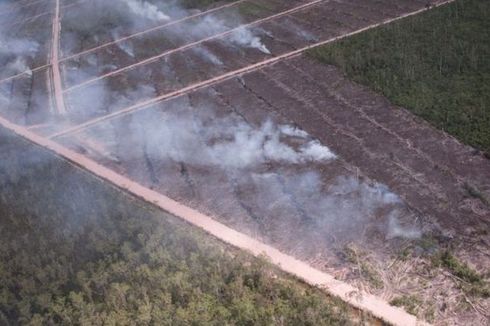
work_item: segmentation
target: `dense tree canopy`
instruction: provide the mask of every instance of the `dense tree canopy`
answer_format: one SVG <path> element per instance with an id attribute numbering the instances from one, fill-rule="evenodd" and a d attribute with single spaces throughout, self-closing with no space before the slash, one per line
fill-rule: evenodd
<path id="1" fill-rule="evenodd" d="M 382 93 L 393 102 L 410 110 L 439 128 L 453 135 L 468 144 L 485 151 L 490 159 L 490 47 L 490 0 L 457 0 L 455 2 L 397 22 L 356 35 L 333 44 L 314 49 L 311 54 L 325 63 L 338 65 L 349 77 Z"/>

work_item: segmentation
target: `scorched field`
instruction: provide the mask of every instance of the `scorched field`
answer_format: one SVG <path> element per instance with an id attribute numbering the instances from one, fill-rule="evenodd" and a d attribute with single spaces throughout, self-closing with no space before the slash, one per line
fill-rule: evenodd
<path id="1" fill-rule="evenodd" d="M 330 293 L 391 323 L 416 322 L 395 307 L 391 310 L 372 302 L 401 307 L 421 320 L 437 324 L 485 325 L 488 321 L 489 298 L 490 159 L 390 102 L 386 98 L 348 79 L 338 68 L 318 62 L 307 51 L 397 20 L 448 5 L 445 1 L 405 0 L 294 0 L 182 1 L 24 0 L 0 5 L 0 121 L 4 126 L 47 148 L 76 165 L 239 248 L 270 256 L 271 262 L 313 285 L 320 284 Z M 313 278 L 311 270 L 347 286 L 348 290 Z"/>

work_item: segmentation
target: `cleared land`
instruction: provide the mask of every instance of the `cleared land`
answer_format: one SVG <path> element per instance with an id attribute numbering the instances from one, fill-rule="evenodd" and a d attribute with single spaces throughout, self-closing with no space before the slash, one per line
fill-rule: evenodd
<path id="1" fill-rule="evenodd" d="M 61 55 L 64 93 L 68 113 L 63 118 L 45 106 L 34 107 L 26 100 L 34 89 L 27 84 L 32 80 L 28 74 L 1 83 L 8 105 L 0 108 L 2 116 L 39 134 L 46 136 L 157 194 L 165 195 L 230 227 L 351 284 L 406 309 L 420 318 L 437 323 L 485 324 L 488 317 L 489 220 L 490 209 L 485 198 L 490 194 L 490 163 L 485 157 L 402 109 L 397 109 L 385 98 L 347 79 L 339 69 L 318 62 L 296 51 L 424 9 L 426 2 L 405 0 L 333 1 L 246 1 L 232 3 L 219 2 L 205 8 L 213 12 L 198 13 L 181 7 L 156 21 L 146 20 L 143 27 L 120 8 L 110 12 L 100 1 L 95 14 L 88 2 L 61 11 Z M 73 23 L 78 19 L 86 23 L 83 27 Z"/>

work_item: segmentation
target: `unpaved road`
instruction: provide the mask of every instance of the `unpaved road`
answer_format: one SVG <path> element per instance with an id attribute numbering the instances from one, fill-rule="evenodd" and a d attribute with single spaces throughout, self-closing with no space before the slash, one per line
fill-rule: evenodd
<path id="1" fill-rule="evenodd" d="M 55 11 L 53 17 L 53 37 L 52 42 L 51 63 L 53 88 L 54 94 L 53 94 L 55 101 L 58 114 L 62 115 L 66 115 L 66 111 L 65 102 L 63 94 L 63 90 L 62 81 L 59 63 L 60 43 L 61 24 L 60 17 L 60 0 L 56 0 Z"/>

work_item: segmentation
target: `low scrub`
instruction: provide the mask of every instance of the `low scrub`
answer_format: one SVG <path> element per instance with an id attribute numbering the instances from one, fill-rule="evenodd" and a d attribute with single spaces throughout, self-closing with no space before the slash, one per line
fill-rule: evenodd
<path id="1" fill-rule="evenodd" d="M 483 151 L 490 159 L 490 59 L 490 21 L 487 16 L 490 11 L 490 0 L 458 0 L 453 3 L 357 35 L 310 51 L 311 55 L 324 63 L 336 65 L 354 80 L 370 87 L 374 90 L 383 94 L 395 104 L 406 108 L 435 126 L 453 135 L 462 141 Z"/>

